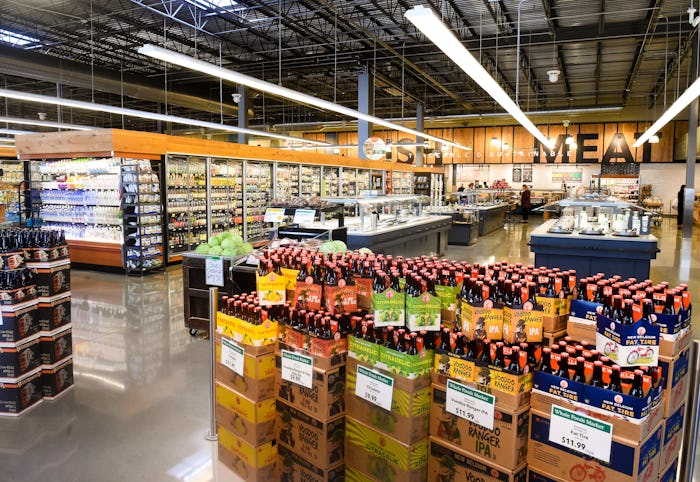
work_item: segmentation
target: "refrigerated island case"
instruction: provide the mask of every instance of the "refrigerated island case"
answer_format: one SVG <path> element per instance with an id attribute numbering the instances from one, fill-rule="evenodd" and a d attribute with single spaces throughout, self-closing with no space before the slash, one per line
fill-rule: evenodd
<path id="1" fill-rule="evenodd" d="M 658 240 L 653 234 L 639 234 L 648 232 L 641 222 L 645 212 L 642 208 L 615 198 L 600 197 L 595 199 L 565 199 L 551 205 L 549 209 L 558 209 L 562 216 L 558 219 L 550 219 L 532 231 L 529 244 L 531 250 L 535 255 L 535 264 L 576 269 L 579 277 L 592 275 L 598 272 L 614 272 L 624 277 L 633 277 L 639 279 L 649 278 L 651 260 L 656 258 L 658 251 Z M 634 217 L 639 218 L 639 228 L 629 229 L 630 220 L 624 215 L 631 212 L 641 213 Z M 581 211 L 586 211 L 585 224 L 581 219 Z M 647 227 L 650 218 L 646 218 Z"/>

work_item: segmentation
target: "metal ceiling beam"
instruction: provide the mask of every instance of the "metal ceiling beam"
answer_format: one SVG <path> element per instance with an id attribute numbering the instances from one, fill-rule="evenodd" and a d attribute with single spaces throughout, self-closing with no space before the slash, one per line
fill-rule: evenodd
<path id="1" fill-rule="evenodd" d="M 15 48 L 0 45 L 0 72 L 18 77 L 63 84 L 69 86 L 91 89 L 118 95 L 123 94 L 130 97 L 157 103 L 165 103 L 202 111 L 219 114 L 222 108 L 218 101 L 203 98 L 193 92 L 167 92 L 167 99 L 161 83 L 156 83 L 139 76 L 125 74 L 121 79 L 118 72 L 96 67 L 92 71 L 89 65 Z M 238 110 L 236 106 L 223 104 L 223 112 L 227 115 L 237 115 Z"/>
<path id="2" fill-rule="evenodd" d="M 695 29 L 686 37 L 681 38 L 680 54 L 674 56 L 668 61 L 666 72 L 672 73 L 676 73 L 679 65 L 686 58 L 690 55 L 695 37 L 699 31 Z M 673 79 L 673 75 L 665 76 L 662 71 L 651 92 L 648 106 L 650 108 L 654 107 L 659 96 L 668 83 Z"/>
<path id="3" fill-rule="evenodd" d="M 642 62 L 646 45 L 650 34 L 654 30 L 660 14 L 663 0 L 652 0 L 649 5 L 649 12 L 647 16 L 647 25 L 645 30 L 645 34 L 640 43 L 635 54 L 633 62 L 633 66 L 629 74 L 623 94 L 623 105 L 626 105 L 630 97 L 632 87 Z"/>
<path id="4" fill-rule="evenodd" d="M 560 71 L 566 94 L 567 99 L 571 99 L 572 95 L 565 64 L 561 51 L 561 43 L 557 44 L 559 40 L 558 35 L 560 30 L 553 5 L 552 0 L 541 0 L 546 19 L 550 29 L 552 38 L 555 43 L 557 64 Z"/>
<path id="5" fill-rule="evenodd" d="M 334 5 L 327 0 L 320 0 L 320 3 L 326 7 L 331 12 L 338 16 L 338 19 L 345 24 L 346 31 L 351 31 L 360 32 L 371 41 L 374 40 L 381 47 L 402 61 L 406 67 L 425 79 L 433 88 L 446 94 L 451 98 L 459 105 L 469 111 L 473 111 L 473 106 L 465 101 L 461 96 L 444 87 L 443 83 L 439 81 L 430 74 L 408 59 L 385 41 L 376 38 L 361 25 L 346 17 L 342 12 L 338 12 Z"/>

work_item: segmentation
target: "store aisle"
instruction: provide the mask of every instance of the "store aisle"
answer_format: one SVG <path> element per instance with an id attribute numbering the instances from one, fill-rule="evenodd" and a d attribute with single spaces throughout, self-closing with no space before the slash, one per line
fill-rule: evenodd
<path id="1" fill-rule="evenodd" d="M 0 419 L 0 481 L 175 481 L 240 481 L 216 461 L 216 444 L 203 439 L 208 425 L 208 346 L 205 340 L 191 338 L 183 325 L 182 273 L 177 266 L 165 273 L 139 278 L 85 271 L 72 271 L 73 312 L 76 387 L 57 401 L 43 403 L 17 419 Z M 696 304 L 700 298 L 700 231 L 695 235 L 692 246 L 683 243 L 673 221 L 666 220 L 659 232 L 661 252 L 653 264 L 652 279 L 667 279 L 670 283 L 689 282 Z M 517 225 L 482 238 L 473 247 L 450 247 L 446 257 L 481 262 L 504 259 L 529 263 L 528 235 L 536 223 Z"/>

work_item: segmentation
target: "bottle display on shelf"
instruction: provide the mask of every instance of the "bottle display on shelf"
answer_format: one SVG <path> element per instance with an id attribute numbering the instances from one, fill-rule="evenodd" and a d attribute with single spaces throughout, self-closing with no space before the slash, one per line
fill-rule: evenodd
<path id="1" fill-rule="evenodd" d="M 414 194 L 421 195 L 430 195 L 431 181 L 431 175 L 428 173 L 415 173 L 414 178 Z"/>
<path id="2" fill-rule="evenodd" d="M 386 188 L 387 194 L 408 195 L 413 194 L 412 183 L 413 176 L 411 172 L 391 171 L 387 171 L 386 176 Z"/>
<path id="3" fill-rule="evenodd" d="M 209 222 L 211 235 L 220 234 L 242 223 L 242 188 L 241 184 L 242 176 L 242 161 L 230 159 L 210 159 L 210 187 L 209 191 L 210 213 L 210 218 Z"/>
<path id="4" fill-rule="evenodd" d="M 276 196 L 286 198 L 295 197 L 299 197 L 299 172 L 300 166 L 291 164 L 278 164 L 277 169 L 277 177 L 275 187 Z"/>
<path id="5" fill-rule="evenodd" d="M 271 201 L 272 175 L 272 164 L 268 163 L 246 161 L 245 204 L 246 227 L 244 239 L 249 242 L 260 240 L 267 239 L 269 235 L 269 224 L 264 221 L 265 212 Z"/>
<path id="6" fill-rule="evenodd" d="M 122 164 L 123 210 L 124 241 L 123 252 L 123 264 L 127 273 L 144 273 L 164 266 L 163 251 L 162 218 L 162 209 L 159 176 L 150 161 L 125 159 Z"/>
<path id="7" fill-rule="evenodd" d="M 43 226 L 65 230 L 67 239 L 114 243 L 123 243 L 122 212 L 120 206 L 120 196 L 121 159 L 117 158 L 96 159 L 88 158 L 78 158 L 38 163 L 38 168 L 33 171 L 38 178 L 33 180 L 33 186 L 38 191 L 39 199 L 38 213 Z"/>
<path id="8" fill-rule="evenodd" d="M 0 179 L 0 203 L 6 204 L 6 210 L 5 223 L 8 225 L 17 225 L 20 221 L 20 195 L 19 188 L 25 177 L 24 172 L 24 163 L 21 161 L 14 161 L 2 160 L 0 164 L 3 173 Z"/>
<path id="9" fill-rule="evenodd" d="M 307 166 L 301 165 L 301 197 L 309 197 L 318 196 L 321 191 L 321 167 L 311 166 Z"/>
<path id="10" fill-rule="evenodd" d="M 167 198 L 168 256 L 171 258 L 183 252 L 193 250 L 200 242 L 206 242 L 208 233 L 207 218 L 207 186 L 206 159 L 198 157 L 186 157 L 168 156 L 166 163 L 167 171 Z"/>
<path id="11" fill-rule="evenodd" d="M 338 167 L 331 167 L 325 166 L 322 168 L 323 178 L 321 188 L 321 197 L 335 197 L 339 195 L 339 190 L 340 176 Z"/>

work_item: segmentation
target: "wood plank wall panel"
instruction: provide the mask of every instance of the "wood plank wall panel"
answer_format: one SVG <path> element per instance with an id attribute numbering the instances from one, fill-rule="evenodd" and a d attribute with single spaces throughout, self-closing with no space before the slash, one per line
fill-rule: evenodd
<path id="1" fill-rule="evenodd" d="M 671 122 L 662 128 L 660 134 L 660 144 L 652 145 L 651 158 L 651 162 L 673 162 L 674 136 L 674 127 L 678 124 Z M 686 126 L 687 131 L 687 123 Z"/>
<path id="2" fill-rule="evenodd" d="M 508 142 L 509 148 L 508 150 L 503 150 L 501 157 L 501 163 L 513 163 L 514 153 L 514 130 L 513 126 L 504 126 L 502 129 L 502 142 Z"/>

